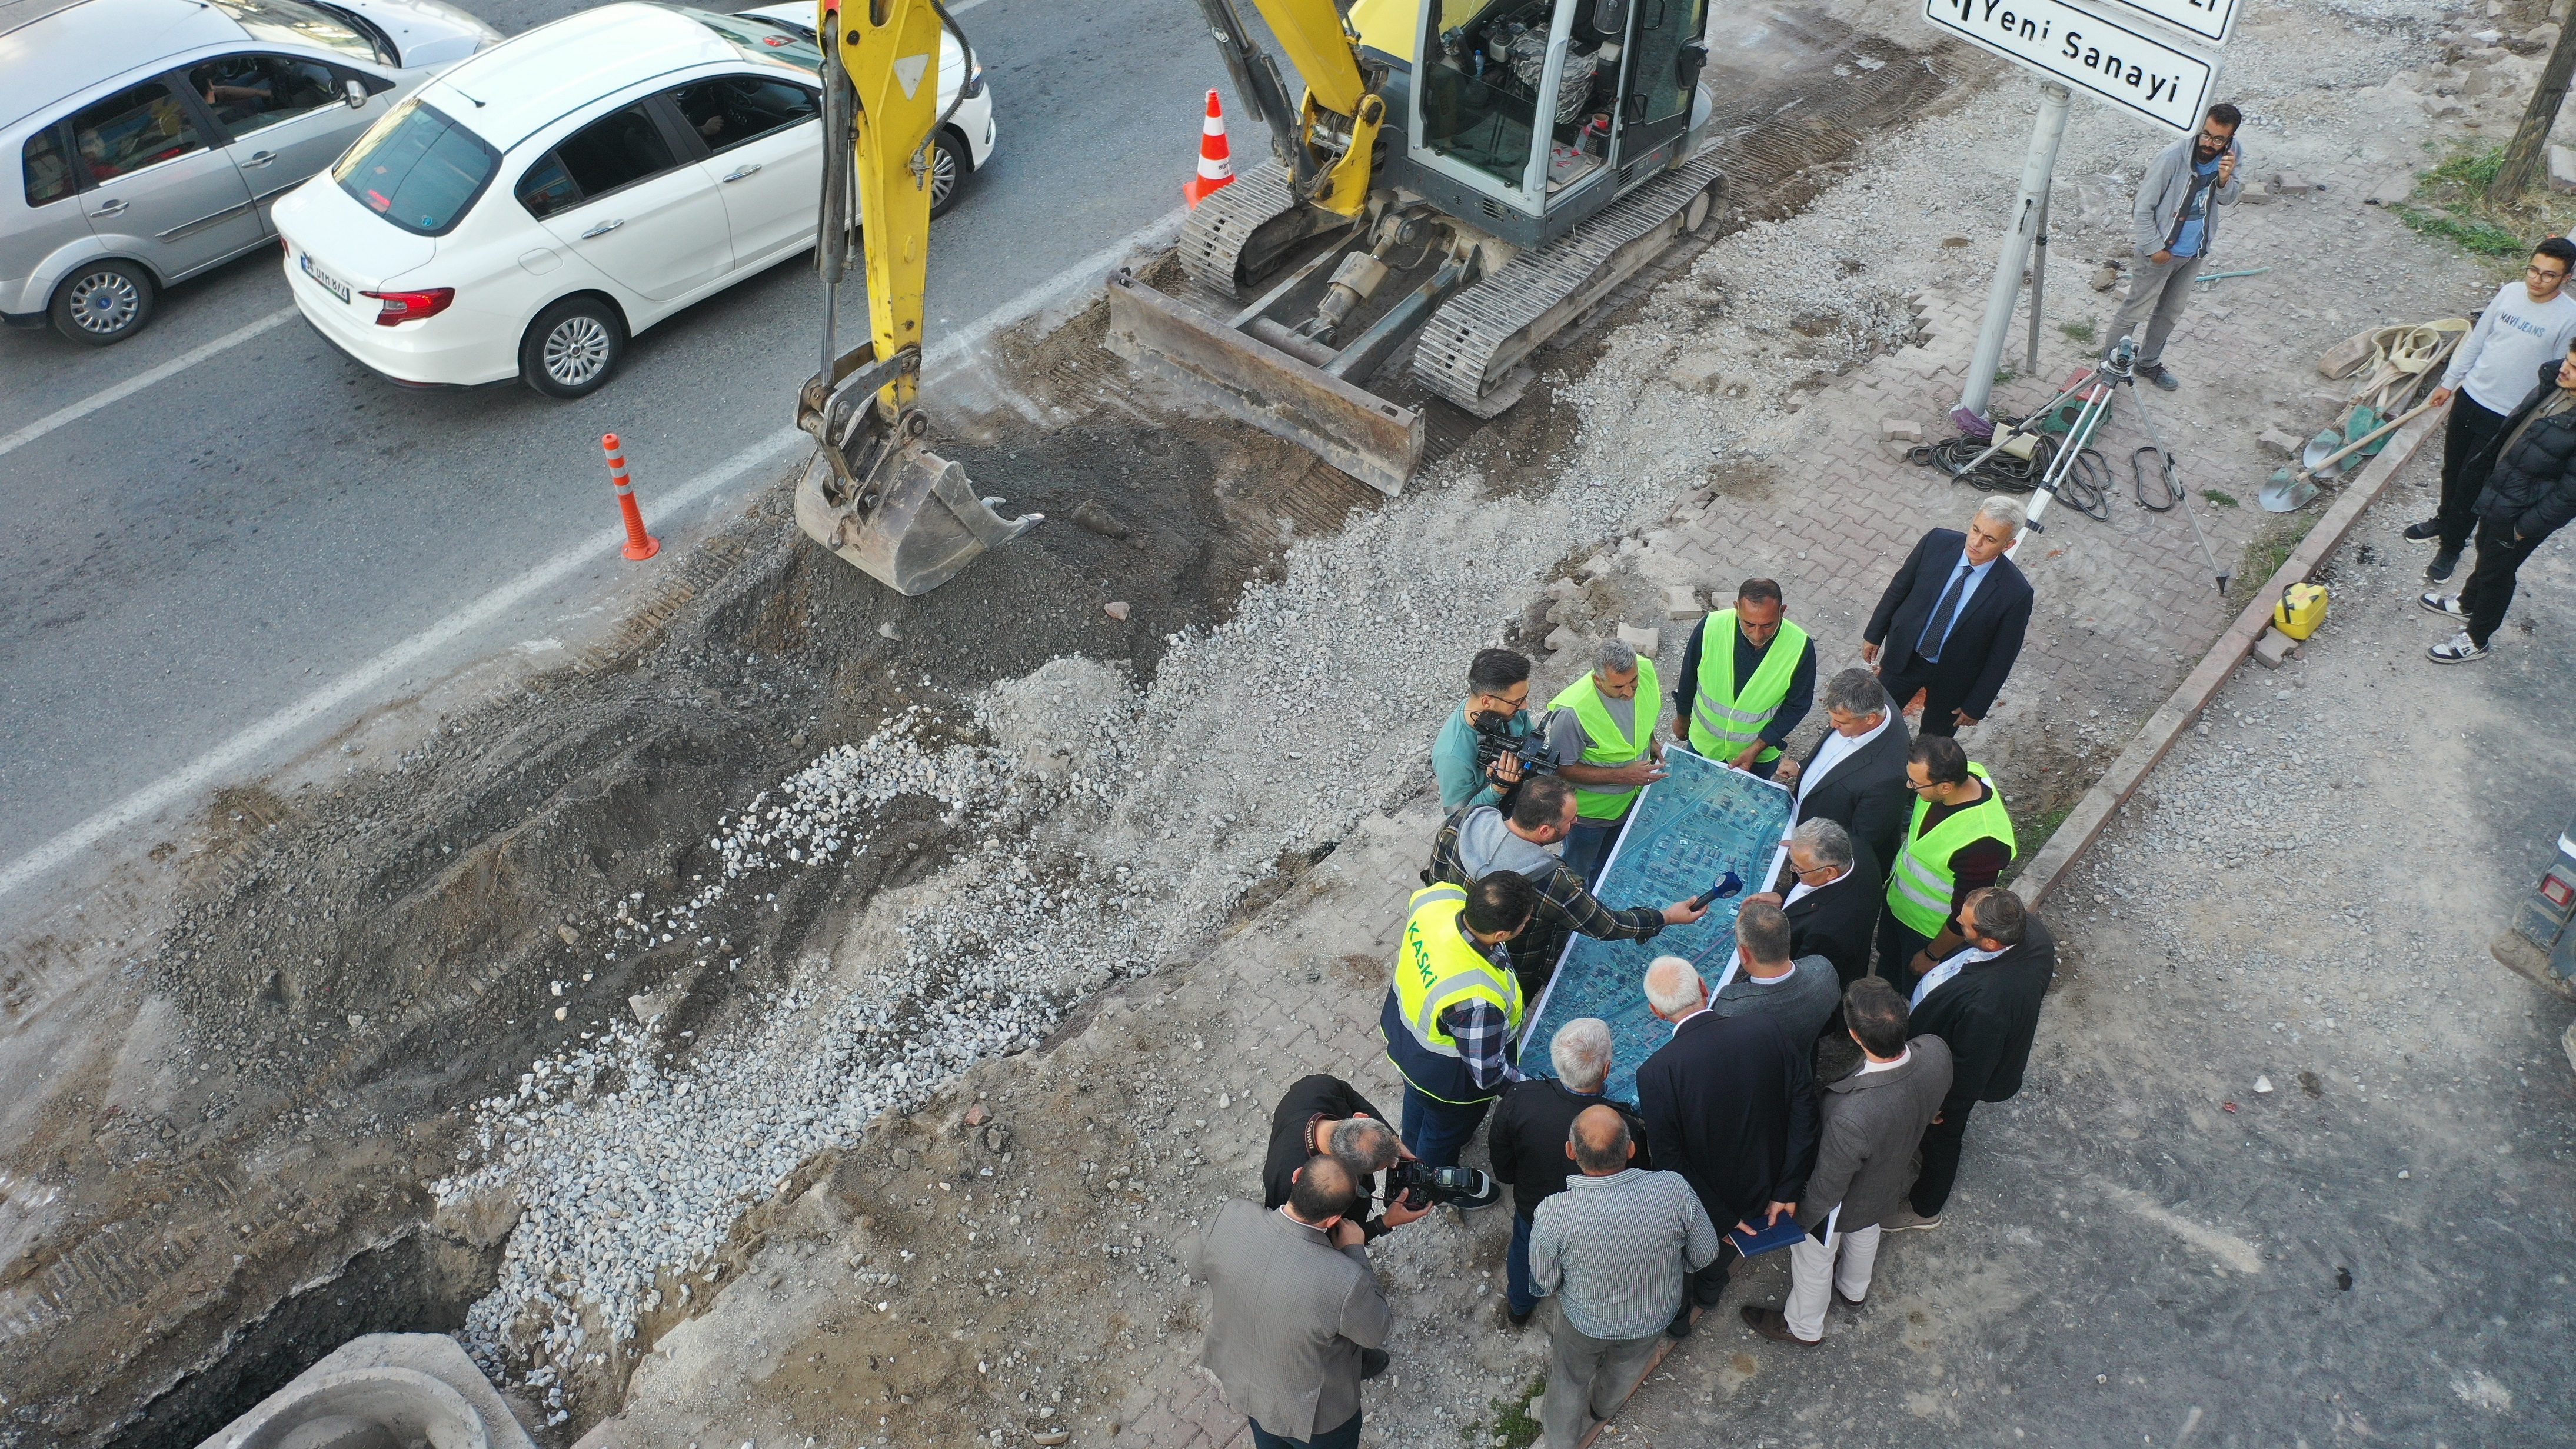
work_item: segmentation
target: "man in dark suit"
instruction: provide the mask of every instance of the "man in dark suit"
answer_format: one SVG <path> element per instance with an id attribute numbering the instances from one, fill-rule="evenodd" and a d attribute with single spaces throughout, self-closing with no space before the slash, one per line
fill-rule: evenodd
<path id="1" fill-rule="evenodd" d="M 1827 683 L 1823 696 L 1831 727 L 1804 761 L 1783 761 L 1774 781 L 1795 788 L 1794 822 L 1825 819 L 1839 823 L 1867 849 L 1874 864 L 1890 861 L 1913 801 L 1906 785 L 1907 752 L 1912 740 L 1894 703 L 1878 679 L 1868 669 L 1843 669 Z"/>
<path id="2" fill-rule="evenodd" d="M 1954 1073 L 1940 1112 L 1921 1140 L 1922 1166 L 1907 1203 L 1885 1222 L 1887 1232 L 1936 1227 L 1956 1176 L 1968 1113 L 1979 1102 L 2002 1102 L 2018 1094 L 2043 1000 L 2054 973 L 2056 953 L 2052 934 L 2010 889 L 1990 887 L 1972 893 L 1960 909 L 1960 929 L 1968 944 L 1921 977 L 1911 1002 L 1910 1029 L 1915 1036 L 1939 1036 L 1950 1049 Z"/>
<path id="3" fill-rule="evenodd" d="M 1653 1014 L 1675 1025 L 1673 1037 L 1638 1068 L 1636 1084 L 1650 1151 L 1659 1170 L 1677 1171 L 1687 1180 L 1721 1234 L 1739 1228 L 1757 1232 L 1783 1213 L 1794 1214 L 1816 1152 L 1818 1123 L 1812 1076 L 1813 1041 L 1797 1042 L 1776 1017 L 1764 1012 L 1722 1018 L 1709 1011 L 1707 986 L 1689 962 L 1665 956 L 1648 969 L 1643 987 Z M 1692 1298 L 1703 1308 L 1719 1301 L 1739 1252 L 1729 1243 L 1714 1261 L 1694 1274 Z M 1671 1330 L 1678 1336 L 1688 1332 L 1688 1305 Z"/>
<path id="4" fill-rule="evenodd" d="M 1989 712 L 2017 658 L 2032 607 L 2034 590 L 2005 553 L 2018 537 L 2025 512 L 2019 499 L 1994 494 L 1982 501 L 1966 533 L 1936 528 L 1923 536 L 1896 573 L 1864 630 L 1863 660 L 1875 663 L 1890 696 L 1909 711 L 1919 695 L 1922 702 L 1920 734 L 1945 736 L 1978 723 Z"/>
<path id="5" fill-rule="evenodd" d="M 1818 818 L 1799 825 L 1791 836 L 1787 860 L 1774 890 L 1746 899 L 1767 901 L 1781 907 L 1791 927 L 1791 957 L 1821 956 L 1831 962 L 1844 989 L 1866 971 L 1881 908 L 1882 883 L 1875 864 L 1838 822 Z"/>
<path id="6" fill-rule="evenodd" d="M 1555 1078 L 1532 1077 L 1514 1085 L 1501 1099 L 1491 1120 L 1488 1139 L 1493 1177 L 1513 1188 L 1514 1230 L 1507 1256 L 1507 1314 L 1513 1327 L 1524 1326 L 1540 1301 L 1530 1280 L 1529 1242 L 1539 1204 L 1563 1191 L 1575 1166 L 1565 1150 L 1573 1121 L 1591 1106 L 1610 1105 L 1628 1119 L 1632 1134 L 1642 1142 L 1645 1124 L 1631 1109 L 1602 1095 L 1613 1063 L 1613 1040 L 1606 1022 L 1588 1017 L 1567 1021 L 1554 1033 L 1549 1050 Z M 1650 1170 L 1652 1160 L 1641 1150 L 1628 1165 Z"/>

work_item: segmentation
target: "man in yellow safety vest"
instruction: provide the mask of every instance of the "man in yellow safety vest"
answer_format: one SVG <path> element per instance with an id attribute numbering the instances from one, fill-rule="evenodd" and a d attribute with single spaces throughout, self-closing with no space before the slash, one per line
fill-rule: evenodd
<path id="1" fill-rule="evenodd" d="M 1812 707 L 1816 666 L 1814 645 L 1804 628 L 1786 619 L 1784 598 L 1777 582 L 1756 578 L 1743 582 L 1734 606 L 1704 619 L 1690 641 L 1676 694 L 1675 738 L 1703 757 L 1769 779 L 1780 756 L 1780 745 Z"/>
<path id="2" fill-rule="evenodd" d="M 1927 735 L 1916 738 L 1909 752 L 1908 785 L 1917 798 L 1888 876 L 1879 934 L 1877 973 L 1910 996 L 1918 979 L 1964 943 L 1956 921 L 1959 908 L 1972 892 L 1991 886 L 2016 855 L 2017 839 L 2011 818 L 1984 765 L 1968 760 L 1964 750 L 1952 737 Z"/>
<path id="3" fill-rule="evenodd" d="M 1452 1167 L 1496 1097 L 1520 1077 L 1515 1064 L 1516 1040 L 1525 1011 L 1525 1000 L 1504 948 L 1532 919 L 1536 894 L 1525 877 L 1499 869 L 1464 887 L 1438 883 L 1414 893 L 1380 1020 L 1388 1056 L 1405 1081 L 1399 1133 L 1401 1141 L 1424 1165 Z"/>
<path id="4" fill-rule="evenodd" d="M 1562 864 L 1587 886 L 1594 880 L 1611 842 L 1616 839 L 1642 787 L 1662 778 L 1663 743 L 1654 736 L 1662 699 L 1656 666 L 1623 641 L 1612 639 L 1598 647 L 1594 669 L 1554 696 L 1546 729 L 1548 744 L 1558 763 L 1558 775 L 1576 789 L 1578 818 L 1562 849 Z"/>

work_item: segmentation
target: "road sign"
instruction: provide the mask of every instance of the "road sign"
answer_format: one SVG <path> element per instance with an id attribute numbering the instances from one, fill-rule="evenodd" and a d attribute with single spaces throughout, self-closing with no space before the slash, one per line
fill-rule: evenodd
<path id="1" fill-rule="evenodd" d="M 2113 0 L 2118 4 L 2214 42 L 2224 42 L 2231 32 L 2237 6 L 2236 0 Z"/>
<path id="2" fill-rule="evenodd" d="M 2110 19 L 2091 7 L 2105 0 L 1925 0 L 1925 20 L 1993 53 L 2180 133 L 2194 131 L 2209 100 L 2218 66 L 2217 56 L 2174 37 Z M 2154 3 L 2186 4 L 2188 0 L 2150 0 Z"/>

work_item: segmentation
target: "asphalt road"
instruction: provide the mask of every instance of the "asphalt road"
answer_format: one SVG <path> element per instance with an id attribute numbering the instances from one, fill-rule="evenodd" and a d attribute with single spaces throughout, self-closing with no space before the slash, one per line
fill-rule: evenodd
<path id="1" fill-rule="evenodd" d="M 623 434 L 646 505 L 787 427 L 819 335 L 819 286 L 801 259 L 739 284 L 637 338 L 621 377 L 585 401 L 556 404 L 514 384 L 459 394 L 398 390 L 348 361 L 294 317 L 0 457 L 0 890 L 33 883 L 45 846 L 303 702 L 615 521 L 597 440 L 608 430 Z M 1000 133 L 994 154 L 935 232 L 930 274 L 931 342 L 1006 313 L 1068 268 L 1171 215 L 1193 163 L 1199 97 L 1225 73 L 1190 0 L 971 0 L 955 9 L 986 63 Z M 123 346 L 94 350 L 39 331 L 0 335 L 0 437 L 292 306 L 273 251 L 265 249 L 167 293 L 153 329 Z M 368 683 L 215 775 L 249 775 L 411 687 L 499 650 L 571 634 L 640 570 L 605 551 L 487 624 Z M 789 453 L 743 470 L 700 505 L 705 518 L 780 477 Z M 511 34 L 585 7 L 541 2 L 472 7 Z M 166 828 L 213 779 L 194 778 L 157 813 Z M 100 862 L 125 842 L 113 831 L 69 861 Z"/>

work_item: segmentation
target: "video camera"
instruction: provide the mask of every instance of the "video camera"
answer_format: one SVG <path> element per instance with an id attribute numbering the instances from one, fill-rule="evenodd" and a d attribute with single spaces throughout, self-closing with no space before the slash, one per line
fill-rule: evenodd
<path id="1" fill-rule="evenodd" d="M 1397 1161 L 1388 1171 L 1386 1191 L 1390 1202 L 1401 1200 L 1407 1208 L 1420 1209 L 1436 1204 L 1460 1204 L 1480 1206 L 1493 1200 L 1498 1190 L 1490 1176 L 1481 1169 L 1454 1166 L 1434 1168 L 1410 1159 Z"/>
<path id="2" fill-rule="evenodd" d="M 1480 775 L 1490 778 L 1495 764 L 1508 755 L 1519 760 L 1522 778 L 1557 773 L 1557 763 L 1546 743 L 1543 732 L 1534 728 L 1528 734 L 1516 736 L 1509 732 L 1509 717 L 1487 712 L 1470 715 L 1469 722 L 1476 733 L 1477 767 Z"/>

